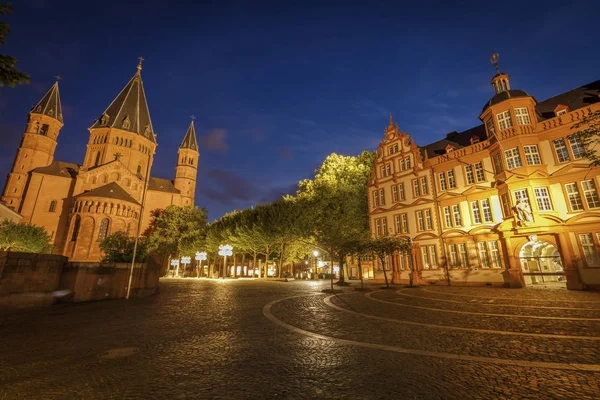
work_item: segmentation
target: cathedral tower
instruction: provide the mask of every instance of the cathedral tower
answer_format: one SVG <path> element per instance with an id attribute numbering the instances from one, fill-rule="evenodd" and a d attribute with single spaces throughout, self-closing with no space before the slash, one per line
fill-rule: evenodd
<path id="1" fill-rule="evenodd" d="M 192 116 L 192 120 L 178 151 L 178 159 L 174 183 L 175 188 L 181 192 L 182 200 L 181 206 L 194 205 L 194 201 L 197 171 L 197 165 L 199 156 L 198 147 L 195 129 Z"/>
<path id="2" fill-rule="evenodd" d="M 63 125 L 63 118 L 58 85 L 59 76 L 57 81 L 44 96 L 39 103 L 32 108 L 28 116 L 27 125 L 15 158 L 11 171 L 8 175 L 1 200 L 10 208 L 18 212 L 21 206 L 29 172 L 38 167 L 44 167 L 50 165 L 54 160 L 54 154 L 57 143 L 57 138 Z"/>

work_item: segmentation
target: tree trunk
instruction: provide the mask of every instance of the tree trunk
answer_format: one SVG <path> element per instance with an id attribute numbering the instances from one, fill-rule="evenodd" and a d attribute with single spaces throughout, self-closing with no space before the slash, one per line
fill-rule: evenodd
<path id="1" fill-rule="evenodd" d="M 283 262 L 284 246 L 284 242 L 282 241 L 280 248 L 280 264 L 278 270 L 278 277 L 281 278 L 283 266 Z"/>
<path id="2" fill-rule="evenodd" d="M 253 270 L 253 277 L 254 275 L 254 269 L 256 268 L 257 252 L 255 249 L 253 252 L 253 262 L 252 266 Z M 258 269 L 258 278 L 260 278 L 260 269 Z"/>
<path id="3" fill-rule="evenodd" d="M 383 271 L 386 285 L 387 288 L 389 288 L 389 284 L 386 271 L 385 260 L 385 256 L 383 257 L 379 256 L 380 260 L 381 260 L 382 266 Z"/>
<path id="4" fill-rule="evenodd" d="M 361 284 L 361 290 L 365 289 L 364 288 L 363 276 L 362 267 L 360 256 L 358 256 L 358 267 Z"/>
<path id="5" fill-rule="evenodd" d="M 246 253 L 245 251 L 243 254 L 242 252 L 241 269 L 241 270 L 243 274 L 243 269 L 245 265 Z M 247 277 L 247 265 L 246 268 L 246 274 L 245 274 Z"/>

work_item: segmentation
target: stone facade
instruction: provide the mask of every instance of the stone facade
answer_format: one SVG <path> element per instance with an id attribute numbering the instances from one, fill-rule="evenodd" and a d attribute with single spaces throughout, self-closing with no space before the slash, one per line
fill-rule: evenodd
<path id="1" fill-rule="evenodd" d="M 394 254 L 386 263 L 397 283 L 408 283 L 411 271 L 416 283 L 463 285 L 493 285 L 515 287 L 543 283 L 547 285 L 565 284 L 570 289 L 600 288 L 600 199 L 598 193 L 600 185 L 600 168 L 590 168 L 589 161 L 583 157 L 581 141 L 573 137 L 572 126 L 584 117 L 600 110 L 600 80 L 540 102 L 522 90 L 511 90 L 508 75 L 500 72 L 491 81 L 496 93 L 478 115 L 483 124 L 463 132 L 451 132 L 443 140 L 424 146 L 418 146 L 410 135 L 401 131 L 391 118 L 378 151 L 378 156 L 369 183 L 369 210 L 371 231 L 374 236 L 392 234 L 412 239 L 412 254 Z M 376 262 L 376 279 L 383 279 L 380 263 Z"/>
<path id="2" fill-rule="evenodd" d="M 1 198 L 7 207 L 23 216 L 22 222 L 42 226 L 51 234 L 54 242 L 54 253 L 64 255 L 75 261 L 99 261 L 102 256 L 99 244 L 104 237 L 116 231 L 123 231 L 133 236 L 137 233 L 139 221 L 141 233 L 150 224 L 152 211 L 172 205 L 193 205 L 199 154 L 193 120 L 180 147 L 174 181 L 149 176 L 157 148 L 156 136 L 150 117 L 142 81 L 140 64 L 136 73 L 114 100 L 89 129 L 90 134 L 86 153 L 82 164 L 58 161 L 53 158 L 63 122 L 58 83 L 56 82 L 38 104 L 32 108 L 23 137 Z"/>

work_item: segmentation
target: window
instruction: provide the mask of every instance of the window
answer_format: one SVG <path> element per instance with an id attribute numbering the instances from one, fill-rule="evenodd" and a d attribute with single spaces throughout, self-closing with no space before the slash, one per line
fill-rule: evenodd
<path id="1" fill-rule="evenodd" d="M 511 208 L 510 197 L 509 199 L 508 193 L 505 193 L 500 196 L 501 200 L 502 209 L 503 211 L 504 217 L 508 217 L 512 215 Z"/>
<path id="2" fill-rule="evenodd" d="M 523 147 L 526 159 L 526 161 L 528 165 L 539 165 L 541 164 L 541 160 L 538 149 L 537 145 L 527 145 Z"/>
<path id="3" fill-rule="evenodd" d="M 405 200 L 405 194 L 404 183 L 402 183 L 398 185 L 400 197 L 400 200 Z"/>
<path id="4" fill-rule="evenodd" d="M 471 185 L 475 183 L 475 180 L 473 171 L 473 167 L 471 165 L 467 165 L 465 166 L 465 170 L 466 180 L 468 185 Z"/>
<path id="5" fill-rule="evenodd" d="M 465 243 L 460 243 L 458 245 L 460 260 L 460 262 L 463 268 L 469 268 L 468 255 L 467 248 Z"/>
<path id="6" fill-rule="evenodd" d="M 74 222 L 73 229 L 71 237 L 71 241 L 76 241 L 77 239 L 80 226 L 81 219 L 79 215 L 77 215 Z"/>
<path id="7" fill-rule="evenodd" d="M 106 237 L 108 232 L 109 224 L 109 220 L 110 219 L 106 218 L 101 221 L 100 228 L 98 236 L 98 241 L 103 241 Z"/>
<path id="8" fill-rule="evenodd" d="M 440 174 L 439 172 L 439 176 L 440 190 L 442 191 L 446 191 L 447 189 L 446 177 L 445 172 L 441 172 Z"/>
<path id="9" fill-rule="evenodd" d="M 539 211 L 553 211 L 552 205 L 547 187 L 541 187 L 539 188 L 534 188 L 534 191 Z"/>
<path id="10" fill-rule="evenodd" d="M 57 204 L 56 200 L 52 200 L 50 203 L 49 208 L 49 212 L 55 212 L 56 210 L 56 204 Z"/>
<path id="11" fill-rule="evenodd" d="M 491 209 L 491 207 L 489 199 L 484 199 L 482 200 L 481 201 L 481 207 L 483 215 L 483 221 L 487 223 L 493 222 L 493 217 Z"/>
<path id="12" fill-rule="evenodd" d="M 140 176 L 141 176 L 141 165 L 138 165 L 137 168 L 137 175 Z"/>
<path id="13" fill-rule="evenodd" d="M 394 216 L 395 224 L 395 232 L 397 233 L 401 233 L 401 224 L 400 215 L 396 215 Z"/>
<path id="14" fill-rule="evenodd" d="M 530 204 L 527 189 L 519 189 L 514 191 L 515 201 L 515 203 L 518 203 L 522 200 L 520 199 L 525 199 L 528 204 Z"/>
<path id="15" fill-rule="evenodd" d="M 449 247 L 450 260 L 450 264 L 452 268 L 458 268 L 459 266 L 458 254 L 456 245 L 454 244 L 450 244 Z"/>
<path id="16" fill-rule="evenodd" d="M 489 241 L 488 244 L 490 252 L 491 258 L 491 263 L 493 268 L 501 268 L 502 266 L 500 252 L 499 248 L 498 243 L 497 241 Z"/>
<path id="17" fill-rule="evenodd" d="M 571 136 L 568 138 L 574 160 L 575 159 L 580 159 L 584 157 L 584 154 L 585 150 L 582 142 L 580 138 L 575 136 Z"/>
<path id="18" fill-rule="evenodd" d="M 477 244 L 480 261 L 483 268 L 489 268 L 490 266 L 490 261 L 489 259 L 487 247 L 485 242 L 478 242 Z"/>
<path id="19" fill-rule="evenodd" d="M 478 201 L 472 201 L 471 204 L 472 213 L 473 217 L 473 223 L 476 224 L 480 224 L 482 223 L 482 219 Z"/>
<path id="20" fill-rule="evenodd" d="M 399 160 L 400 166 L 400 170 L 403 171 L 406 169 L 405 163 L 405 159 L 401 159 Z"/>
<path id="21" fill-rule="evenodd" d="M 451 190 L 452 189 L 456 188 L 456 182 L 453 170 L 449 170 L 447 173 L 448 179 L 448 186 Z"/>
<path id="22" fill-rule="evenodd" d="M 380 167 L 381 175 L 382 178 L 386 176 L 386 169 L 384 165 L 383 165 Z"/>
<path id="23" fill-rule="evenodd" d="M 380 189 L 380 203 L 381 205 L 385 205 L 385 191 L 382 187 L 382 189 Z"/>
<path id="24" fill-rule="evenodd" d="M 581 182 L 582 187 L 584 196 L 585 197 L 588 208 L 596 208 L 600 207 L 600 199 L 595 185 L 594 180 L 586 180 Z"/>
<path id="25" fill-rule="evenodd" d="M 512 127 L 512 123 L 509 109 L 503 112 L 496 115 L 497 119 L 499 128 L 501 131 L 510 127 Z"/>
<path id="26" fill-rule="evenodd" d="M 446 227 L 451 228 L 452 226 L 452 217 L 451 210 L 449 206 L 445 206 L 447 207 L 444 207 L 444 215 Z"/>
<path id="27" fill-rule="evenodd" d="M 373 192 L 374 198 L 374 204 L 375 206 L 379 206 L 379 192 L 380 191 L 376 190 Z"/>
<path id="28" fill-rule="evenodd" d="M 392 185 L 392 200 L 395 204 L 398 200 L 398 187 L 394 185 L 393 187 Z"/>
<path id="29" fill-rule="evenodd" d="M 43 124 L 39 132 L 40 135 L 47 135 L 49 127 L 49 125 L 47 124 Z"/>
<path id="30" fill-rule="evenodd" d="M 386 165 L 386 176 L 390 176 L 391 174 L 391 164 L 389 163 L 387 164 Z"/>
<path id="31" fill-rule="evenodd" d="M 424 269 L 428 269 L 430 268 L 430 264 L 429 260 L 428 251 L 426 246 L 422 246 L 424 247 L 421 247 L 421 251 L 423 266 Z"/>
<path id="32" fill-rule="evenodd" d="M 563 115 L 567 113 L 567 110 L 565 109 L 561 110 L 560 109 L 557 113 L 556 111 L 556 116 L 558 116 Z"/>
<path id="33" fill-rule="evenodd" d="M 407 214 L 403 214 L 401 215 L 402 227 L 402 233 L 409 233 L 407 217 Z"/>
<path id="34" fill-rule="evenodd" d="M 507 165 L 507 169 L 511 169 L 523 166 L 522 165 L 522 163 L 518 147 L 516 147 L 509 150 L 504 151 L 506 159 Z"/>
<path id="35" fill-rule="evenodd" d="M 420 178 L 421 190 L 421 194 L 424 195 L 428 194 L 427 177 L 422 177 Z"/>
<path id="36" fill-rule="evenodd" d="M 579 234 L 579 240 L 581 244 L 585 258 L 587 266 L 596 266 L 594 267 L 600 266 L 600 257 L 596 246 L 594 242 L 593 237 L 591 233 L 586 233 L 582 234 Z"/>
<path id="37" fill-rule="evenodd" d="M 388 234 L 387 219 L 387 217 L 383 217 L 382 220 L 383 234 L 386 235 Z"/>
<path id="38" fill-rule="evenodd" d="M 454 222 L 455 226 L 462 226 L 461 214 L 460 213 L 459 206 L 457 205 L 453 205 L 452 208 L 453 212 Z"/>
<path id="39" fill-rule="evenodd" d="M 499 174 L 504 171 L 504 169 L 500 154 L 497 154 L 493 156 L 494 165 L 495 173 L 498 174 Z"/>
<path id="40" fill-rule="evenodd" d="M 376 233 L 378 237 L 381 236 L 382 232 L 381 227 L 381 220 L 379 219 L 377 219 L 375 220 L 376 224 Z"/>
<path id="41" fill-rule="evenodd" d="M 554 148 L 557 155 L 557 158 L 560 163 L 570 161 L 570 157 L 565 143 L 564 139 L 558 139 L 553 141 Z"/>
<path id="42" fill-rule="evenodd" d="M 430 263 L 432 269 L 433 268 L 438 268 L 437 256 L 436 251 L 436 246 L 434 245 L 430 245 L 432 246 L 428 246 Z"/>
<path id="43" fill-rule="evenodd" d="M 405 161 L 406 169 L 410 169 L 411 167 L 411 160 L 410 156 L 407 156 L 405 159 Z"/>
<path id="44" fill-rule="evenodd" d="M 531 124 L 531 121 L 526 107 L 522 107 L 524 108 L 516 108 L 514 109 L 517 122 L 518 125 Z"/>
<path id="45" fill-rule="evenodd" d="M 432 219 L 431 210 L 427 209 L 426 211 L 425 209 L 425 218 L 426 228 L 427 230 L 431 230 L 433 229 L 432 224 Z"/>
<path id="46" fill-rule="evenodd" d="M 99 152 L 97 152 L 95 158 L 94 162 L 94 166 L 98 166 L 100 163 L 100 157 L 101 153 Z"/>
<path id="47" fill-rule="evenodd" d="M 491 118 L 486 121 L 486 125 L 489 137 L 490 136 L 495 135 L 495 130 L 493 120 L 492 118 Z"/>
<path id="48" fill-rule="evenodd" d="M 424 220 L 423 211 L 417 211 L 416 213 L 418 225 L 418 230 L 421 231 L 425 230 L 424 225 Z"/>
<path id="49" fill-rule="evenodd" d="M 578 188 L 576 183 L 570 183 L 565 185 L 565 187 L 569 201 L 572 211 L 580 211 L 584 209 L 582 199 Z"/>
<path id="50" fill-rule="evenodd" d="M 477 180 L 479 182 L 484 182 L 485 180 L 485 175 L 483 167 L 482 162 L 478 162 L 474 164 Z"/>
<path id="51" fill-rule="evenodd" d="M 413 181 L 413 185 L 414 197 L 417 197 L 421 195 L 420 190 L 420 185 L 418 180 L 416 179 L 414 180 Z"/>

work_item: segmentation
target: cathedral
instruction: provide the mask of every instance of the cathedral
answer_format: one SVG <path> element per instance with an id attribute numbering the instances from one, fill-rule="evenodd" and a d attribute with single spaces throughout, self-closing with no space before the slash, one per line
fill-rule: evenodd
<path id="1" fill-rule="evenodd" d="M 156 136 L 151 120 L 141 75 L 141 58 L 135 74 L 89 129 L 90 133 L 86 154 L 82 164 L 55 160 L 54 155 L 63 121 L 58 80 L 30 111 L 26 127 L 11 170 L 8 175 L 1 200 L 8 207 L 22 216 L 22 222 L 44 227 L 52 237 L 55 253 L 64 255 L 73 261 L 98 261 L 103 257 L 99 243 L 107 236 L 117 231 L 123 231 L 134 237 L 139 227 L 141 233 L 150 224 L 152 211 L 172 205 L 183 206 L 194 205 L 194 199 L 199 153 L 193 119 L 179 148 L 174 181 L 150 176 L 157 145 Z"/>

